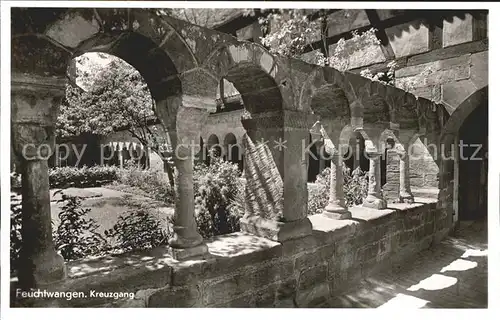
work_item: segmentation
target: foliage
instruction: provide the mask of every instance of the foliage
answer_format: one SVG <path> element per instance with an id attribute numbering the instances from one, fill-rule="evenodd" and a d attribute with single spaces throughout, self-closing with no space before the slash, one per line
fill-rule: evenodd
<path id="1" fill-rule="evenodd" d="M 11 209 L 10 226 L 11 224 L 10 233 L 10 268 L 11 272 L 18 269 L 19 259 L 19 255 L 22 245 L 22 236 L 21 232 L 22 224 L 22 208 L 21 203 L 17 197 L 13 194 L 11 194 L 11 203 L 10 205 Z"/>
<path id="2" fill-rule="evenodd" d="M 376 29 L 372 28 L 364 32 L 360 33 L 356 30 L 352 32 L 352 37 L 346 41 L 343 37 L 334 45 L 334 49 L 330 53 L 330 48 L 326 42 L 327 34 L 327 26 L 332 23 L 335 23 L 330 16 L 326 14 L 324 10 L 318 10 L 318 16 L 313 19 L 309 9 L 281 9 L 267 11 L 259 20 L 264 31 L 268 31 L 266 35 L 262 38 L 262 44 L 270 49 L 271 53 L 284 56 L 300 58 L 308 46 L 313 52 L 316 48 L 312 46 L 312 42 L 320 41 L 320 50 L 316 50 L 313 63 L 324 66 L 330 66 L 342 71 L 349 70 L 351 57 L 356 53 L 363 52 L 368 46 L 377 45 L 381 42 L 376 35 Z M 243 15 L 253 15 L 250 11 L 246 10 Z"/>
<path id="3" fill-rule="evenodd" d="M 106 250 L 108 246 L 107 242 L 97 230 L 98 228 L 97 222 L 91 218 L 85 218 L 90 210 L 89 208 L 82 208 L 80 197 L 70 196 L 59 191 L 54 194 L 61 193 L 61 199 L 56 202 L 63 204 L 59 216 L 59 224 L 53 233 L 53 237 L 56 250 L 59 251 L 65 260 L 72 260 L 91 255 L 99 254 Z"/>
<path id="4" fill-rule="evenodd" d="M 374 45 L 378 45 L 381 41 L 376 37 L 376 28 L 370 28 L 370 29 L 360 34 L 356 30 L 352 31 L 352 37 L 346 41 L 343 37 L 335 44 L 333 52 L 329 52 L 329 56 L 327 59 L 322 53 L 317 55 L 317 64 L 329 66 L 341 71 L 345 71 L 351 69 L 351 57 L 354 55 L 367 54 L 366 49 Z"/>
<path id="5" fill-rule="evenodd" d="M 239 178 L 240 173 L 237 165 L 224 161 L 220 158 L 212 154 L 212 162 L 210 166 L 206 166 L 203 164 L 198 164 L 194 172 L 195 213 L 198 229 L 201 235 L 205 238 L 213 236 L 235 232 L 239 230 L 239 224 L 240 212 L 234 205 L 234 199 L 241 185 Z"/>
<path id="6" fill-rule="evenodd" d="M 147 193 L 156 200 L 165 202 L 167 204 L 173 204 L 175 196 L 173 187 L 169 184 L 169 180 L 163 172 L 151 168 L 144 170 L 137 164 L 131 161 L 127 161 L 123 169 L 118 169 L 117 174 L 118 176 L 117 181 L 120 183 L 139 188 Z"/>
<path id="7" fill-rule="evenodd" d="M 89 133 L 100 135 L 106 135 L 119 130 L 126 130 L 146 148 L 150 148 L 167 162 L 167 172 L 171 174 L 170 140 L 166 128 L 157 119 L 153 111 L 155 106 L 147 85 L 140 73 L 132 66 L 123 60 L 101 53 L 96 54 L 86 54 L 76 58 L 76 82 L 68 85 L 66 91 L 66 97 L 60 109 L 60 113 L 57 120 L 56 132 L 59 137 L 66 137 Z"/>
<path id="8" fill-rule="evenodd" d="M 360 75 L 367 78 L 372 80 L 373 81 L 377 81 L 385 83 L 394 86 L 395 82 L 395 72 L 397 65 L 396 61 L 392 61 L 386 66 L 389 68 L 387 72 L 380 72 L 376 74 L 372 74 L 370 70 L 369 69 L 365 69 L 360 72 Z"/>
<path id="9" fill-rule="evenodd" d="M 84 187 L 98 187 L 116 180 L 118 179 L 118 168 L 114 166 L 96 166 L 88 167 L 84 166 L 79 168 L 77 167 L 67 166 L 69 167 L 58 167 L 49 169 L 49 182 L 51 188 Z"/>
<path id="10" fill-rule="evenodd" d="M 259 21 L 263 29 L 271 31 L 267 35 L 262 38 L 262 44 L 270 49 L 271 53 L 284 56 L 295 57 L 301 54 L 313 38 L 320 36 L 321 32 L 321 19 L 311 20 L 306 13 L 306 9 L 280 9 L 275 11 L 271 11 L 267 16 Z"/>
<path id="11" fill-rule="evenodd" d="M 15 172 L 11 172 L 10 175 L 11 190 L 17 190 L 21 188 L 21 176 L 20 174 Z"/>
<path id="12" fill-rule="evenodd" d="M 368 173 L 362 171 L 359 167 L 352 171 L 343 163 L 343 175 L 344 179 L 343 188 L 345 201 L 347 206 L 350 207 L 361 204 L 367 195 L 368 189 Z M 321 213 L 328 203 L 330 186 L 330 168 L 325 168 L 317 177 L 315 183 L 309 189 L 308 212 L 309 215 Z"/>
<path id="13" fill-rule="evenodd" d="M 124 252 L 140 250 L 145 250 L 153 248 L 165 243 L 170 236 L 170 232 L 164 230 L 159 220 L 155 217 L 147 210 L 143 209 L 131 210 L 118 217 L 117 223 L 110 229 L 104 231 L 104 235 L 109 238 L 114 238 L 116 242 L 112 249 L 120 252 Z"/>

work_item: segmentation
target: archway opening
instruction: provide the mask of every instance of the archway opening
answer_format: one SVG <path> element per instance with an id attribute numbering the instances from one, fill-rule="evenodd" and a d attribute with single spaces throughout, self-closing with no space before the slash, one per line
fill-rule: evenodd
<path id="1" fill-rule="evenodd" d="M 73 165 L 116 165 L 121 167 L 129 161 L 144 168 L 152 164 L 161 168 L 165 166 L 166 157 L 164 152 L 170 145 L 167 132 L 163 125 L 157 117 L 154 110 L 155 103 L 148 85 L 140 72 L 133 66 L 116 56 L 99 52 L 89 52 L 73 58 L 68 71 L 70 80 L 65 99 L 61 107 L 58 122 L 58 138 L 72 140 L 76 148 L 70 148 L 74 156 L 76 151 L 82 150 L 81 139 L 86 146 L 81 158 L 66 164 Z M 57 151 L 53 157 L 61 158 Z M 54 163 L 61 163 L 59 158 Z M 100 151 L 105 148 L 106 154 Z"/>
<path id="2" fill-rule="evenodd" d="M 224 145 L 225 151 L 223 159 L 234 164 L 237 164 L 240 171 L 241 172 L 243 168 L 243 161 L 241 151 L 241 147 L 238 143 L 236 137 L 233 133 L 229 133 L 225 136 L 224 141 Z"/>
<path id="3" fill-rule="evenodd" d="M 359 168 L 361 171 L 365 172 L 369 170 L 369 160 L 365 153 L 365 140 L 360 132 L 356 132 L 350 137 L 349 144 L 349 148 L 344 155 L 344 162 L 351 172 Z"/>
<path id="4" fill-rule="evenodd" d="M 222 149 L 219 143 L 219 139 L 218 138 L 215 134 L 211 134 L 207 140 L 206 149 L 206 154 L 205 163 L 206 165 L 210 165 L 212 161 L 212 156 L 217 157 L 221 157 L 222 155 Z"/>
<path id="5" fill-rule="evenodd" d="M 488 105 L 487 101 L 483 101 L 478 107 L 474 109 L 464 121 L 460 128 L 458 133 L 459 143 L 459 153 L 458 166 L 459 170 L 458 177 L 458 217 L 460 221 L 469 220 L 479 220 L 487 217 L 487 183 L 488 161 L 487 157 L 488 151 Z"/>
<path id="6" fill-rule="evenodd" d="M 308 145 L 312 146 L 309 148 L 310 152 L 308 156 L 309 157 L 308 162 L 308 182 L 315 182 L 317 175 L 321 173 L 322 169 L 324 169 L 324 158 L 322 158 L 320 153 L 322 148 L 317 146 L 323 143 L 321 138 L 316 135 L 312 136 L 314 135 L 309 134 Z"/>

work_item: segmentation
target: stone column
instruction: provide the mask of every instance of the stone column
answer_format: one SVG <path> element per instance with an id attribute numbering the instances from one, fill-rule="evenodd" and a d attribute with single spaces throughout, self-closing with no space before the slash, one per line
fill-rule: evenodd
<path id="1" fill-rule="evenodd" d="M 343 188 L 343 170 L 342 166 L 343 158 L 336 149 L 333 154 L 331 159 L 330 176 L 330 183 L 329 200 L 328 204 L 325 208 L 323 214 L 330 218 L 335 219 L 348 219 L 352 217 L 350 212 L 349 212 L 345 203 Z"/>
<path id="2" fill-rule="evenodd" d="M 48 167 L 48 160 L 53 153 L 55 148 L 54 126 L 64 89 L 65 80 L 61 79 L 45 79 L 34 76 L 19 82 L 13 81 L 12 88 L 12 101 L 11 128 L 13 149 L 21 167 L 22 181 L 22 234 L 23 244 L 20 256 L 18 275 L 20 286 L 25 289 L 35 288 L 64 279 L 66 275 L 66 270 L 63 258 L 57 253 L 53 244 L 50 202 Z M 17 78 L 13 74 L 13 79 Z"/>
<path id="3" fill-rule="evenodd" d="M 360 165 L 360 159 L 363 155 L 361 151 L 362 151 L 360 147 L 360 141 L 358 137 L 355 137 L 354 140 L 355 147 L 354 148 L 352 156 L 353 156 L 353 170 L 356 170 Z"/>
<path id="4" fill-rule="evenodd" d="M 409 149 L 409 145 L 405 143 L 405 149 L 400 154 L 400 187 L 399 198 L 400 202 L 409 203 L 414 203 L 414 197 L 411 191 L 410 182 L 410 169 L 409 152 L 408 154 Z"/>
<path id="5" fill-rule="evenodd" d="M 400 144 L 398 149 L 400 158 L 400 190 L 399 201 L 406 203 L 414 203 L 414 197 L 411 190 L 410 177 L 410 161 L 411 141 L 414 141 L 415 136 L 420 136 L 422 133 L 415 129 L 411 128 L 406 128 L 403 130 L 401 130 L 399 134 Z"/>
<path id="6" fill-rule="evenodd" d="M 201 132 L 201 127 L 205 122 L 208 115 L 206 110 L 195 108 L 181 107 L 178 112 L 176 122 L 176 130 L 169 130 L 169 134 L 172 142 L 174 163 L 177 169 L 177 174 L 175 178 L 175 188 L 176 198 L 173 230 L 175 234 L 169 241 L 171 255 L 177 260 L 198 259 L 206 258 L 208 254 L 208 249 L 197 229 L 194 207 L 193 170 L 193 157 L 198 152 L 199 146 L 199 136 Z"/>
<path id="7" fill-rule="evenodd" d="M 321 126 L 320 132 L 323 137 L 325 145 L 325 149 L 329 154 L 331 159 L 330 174 L 330 178 L 329 201 L 323 212 L 324 215 L 333 219 L 348 219 L 352 216 L 347 207 L 345 201 L 343 187 L 344 182 L 343 173 L 343 162 L 345 150 L 340 147 L 340 134 L 346 123 L 339 119 L 331 120 L 324 120 L 324 126 Z"/>
<path id="8" fill-rule="evenodd" d="M 245 196 L 245 216 L 240 221 L 242 231 L 258 235 L 276 241 L 282 242 L 290 239 L 303 237 L 312 234 L 312 226 L 307 216 L 307 153 L 304 149 L 309 143 L 309 135 L 307 115 L 299 112 L 281 110 L 272 113 L 260 114 L 254 114 L 251 119 L 243 119 L 242 123 L 247 132 L 244 138 L 245 160 L 244 174 L 246 179 Z"/>
<path id="9" fill-rule="evenodd" d="M 379 209 L 385 209 L 387 206 L 387 204 L 383 197 L 381 190 L 381 176 L 380 161 L 381 153 L 376 151 L 366 151 L 370 161 L 369 176 L 368 197 L 364 200 L 363 205 L 365 207 Z"/>
<path id="10" fill-rule="evenodd" d="M 401 184 L 400 180 L 401 176 L 400 172 L 401 170 L 400 162 L 401 156 L 401 152 L 397 147 L 386 149 L 386 183 L 382 186 L 384 199 L 389 202 L 400 202 L 400 196 Z"/>
<path id="11" fill-rule="evenodd" d="M 118 157 L 119 167 L 122 168 L 124 167 L 123 147 L 123 143 L 122 142 L 118 142 L 117 145 Z"/>

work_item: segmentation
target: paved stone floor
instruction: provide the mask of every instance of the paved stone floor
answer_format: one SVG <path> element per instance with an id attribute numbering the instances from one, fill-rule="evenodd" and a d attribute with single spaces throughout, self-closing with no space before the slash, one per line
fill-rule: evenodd
<path id="1" fill-rule="evenodd" d="M 475 222 L 462 222 L 455 235 L 449 237 L 437 245 L 418 254 L 415 258 L 401 266 L 395 266 L 361 281 L 360 285 L 331 300 L 325 307 L 338 308 L 487 308 L 487 224 L 485 220 Z"/>

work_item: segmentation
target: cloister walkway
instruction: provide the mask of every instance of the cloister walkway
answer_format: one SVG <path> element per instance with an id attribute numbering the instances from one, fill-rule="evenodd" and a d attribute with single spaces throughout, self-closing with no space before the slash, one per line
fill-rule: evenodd
<path id="1" fill-rule="evenodd" d="M 487 308 L 487 222 L 482 220 L 474 222 L 463 222 L 455 234 L 445 239 L 441 243 L 419 253 L 414 259 L 405 261 L 403 265 L 391 267 L 375 275 L 365 279 L 355 288 L 329 301 L 324 307 L 337 308 L 454 308 Z"/>

